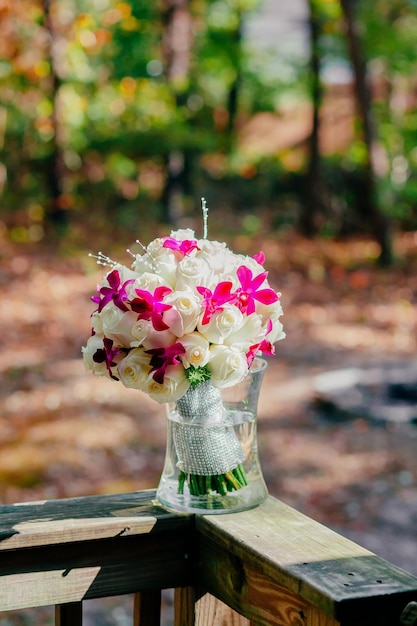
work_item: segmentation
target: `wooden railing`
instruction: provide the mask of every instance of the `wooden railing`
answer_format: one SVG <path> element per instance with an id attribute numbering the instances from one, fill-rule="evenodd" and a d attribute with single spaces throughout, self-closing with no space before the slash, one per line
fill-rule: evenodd
<path id="1" fill-rule="evenodd" d="M 55 605 L 55 623 L 60 626 L 80 626 L 82 622 L 82 602 L 89 599 L 126 594 L 134 594 L 133 622 L 134 626 L 155 626 L 160 624 L 161 590 L 175 588 L 175 626 L 338 626 L 393 626 L 414 622 L 401 620 L 405 607 L 411 615 L 417 599 L 417 578 L 390 564 L 372 553 L 271 497 L 256 509 L 240 513 L 212 516 L 175 514 L 164 511 L 155 501 L 153 490 L 128 494 L 49 501 L 0 507 L 0 611 L 51 605 Z"/>

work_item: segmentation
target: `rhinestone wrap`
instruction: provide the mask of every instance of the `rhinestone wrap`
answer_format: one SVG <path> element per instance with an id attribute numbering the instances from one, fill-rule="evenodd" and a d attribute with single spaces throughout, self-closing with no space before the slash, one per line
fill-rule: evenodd
<path id="1" fill-rule="evenodd" d="M 194 388 L 189 388 L 185 395 L 177 401 L 177 408 L 182 419 L 189 422 L 204 424 L 215 421 L 217 422 L 222 419 L 222 415 L 224 411 L 222 399 L 220 391 L 216 388 L 208 381 L 199 384 Z"/>
<path id="2" fill-rule="evenodd" d="M 184 422 L 173 424 L 174 443 L 179 461 L 178 465 L 182 471 L 193 474 L 204 475 L 218 475 L 223 474 L 237 467 L 244 459 L 244 455 L 232 425 L 226 423 L 224 410 L 220 392 L 209 383 L 210 382 L 201 383 L 194 389 L 189 389 L 185 395 L 177 403 L 177 409 Z"/>

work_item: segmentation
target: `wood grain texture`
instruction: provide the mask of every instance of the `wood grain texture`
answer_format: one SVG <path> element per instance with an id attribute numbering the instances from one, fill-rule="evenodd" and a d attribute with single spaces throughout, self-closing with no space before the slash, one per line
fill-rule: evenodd
<path id="1" fill-rule="evenodd" d="M 298 595 L 278 583 L 252 564 L 244 562 L 223 547 L 215 546 L 209 541 L 201 540 L 200 545 L 200 574 L 202 587 L 239 613 L 258 626 L 307 626 L 307 617 L 309 609 L 309 603 Z"/>
<path id="2" fill-rule="evenodd" d="M 16 551 L 6 551 L 2 553 L 0 561 L 0 610 L 66 603 L 86 599 L 133 593 L 146 589 L 159 588 L 172 588 L 190 585 L 194 575 L 190 555 L 192 535 L 183 533 L 134 536 L 122 539 L 100 540 Z"/>
<path id="3" fill-rule="evenodd" d="M 75 498 L 16 505 L 0 506 L 0 551 L 27 547 L 57 544 L 138 534 L 146 534 L 159 529 L 175 528 L 182 525 L 187 516 L 180 516 L 167 512 L 155 502 L 155 490 L 107 496 L 97 496 L 86 498 Z M 189 515 L 189 524 L 194 524 Z"/>
<path id="4" fill-rule="evenodd" d="M 315 607 L 310 604 L 306 618 L 306 626 L 338 626 L 341 624 L 333 618 L 327 615 Z"/>
<path id="5" fill-rule="evenodd" d="M 250 621 L 216 598 L 208 594 L 204 594 L 198 601 L 196 607 L 196 617 L 195 626 L 251 626 Z"/>
<path id="6" fill-rule="evenodd" d="M 165 512 L 155 501 L 155 491 L 143 492 L 0 507 L 0 610 L 59 604 L 59 619 L 68 621 L 70 614 L 86 599 L 142 592 L 135 610 L 136 619 L 144 621 L 146 615 L 156 622 L 159 590 L 166 588 L 182 588 L 176 592 L 177 626 L 305 626 L 394 626 L 407 602 L 417 599 L 417 579 L 366 550 L 273 498 L 269 499 L 258 508 L 240 513 L 216 516 L 195 516 Z M 199 599 L 207 592 L 228 606 L 227 609 L 213 598 Z M 194 610 L 194 594 L 199 600 Z"/>
<path id="7" fill-rule="evenodd" d="M 409 599 L 415 598 L 417 591 L 417 578 L 390 564 L 363 548 L 273 498 L 269 499 L 259 507 L 242 513 L 219 516 L 196 516 L 197 529 L 202 536 L 199 543 L 203 548 L 200 570 L 208 590 L 224 600 L 224 589 L 228 589 L 226 573 L 236 578 L 248 593 L 257 588 L 263 597 L 261 603 L 264 607 L 270 592 L 278 594 L 283 590 L 297 598 L 298 605 L 305 601 L 336 621 L 357 626 L 368 623 L 364 615 L 373 615 L 373 620 L 378 615 L 378 624 L 392 625 Z M 256 581 L 258 575 L 262 581 L 260 586 Z M 236 602 L 231 591 L 230 601 Z M 306 607 L 299 607 L 306 615 Z M 216 583 L 219 578 L 223 585 Z"/>
<path id="8" fill-rule="evenodd" d="M 174 626 L 195 626 L 195 609 L 196 597 L 195 588 L 191 587 L 176 588 L 174 594 Z"/>

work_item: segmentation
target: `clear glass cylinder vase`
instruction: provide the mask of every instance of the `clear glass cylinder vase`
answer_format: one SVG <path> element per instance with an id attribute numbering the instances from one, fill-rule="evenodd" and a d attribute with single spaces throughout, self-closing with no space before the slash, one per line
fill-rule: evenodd
<path id="1" fill-rule="evenodd" d="M 264 359 L 255 358 L 246 377 L 239 384 L 223 389 L 215 389 L 210 382 L 199 385 L 198 393 L 187 395 L 178 402 L 167 404 L 167 439 L 165 463 L 157 491 L 157 499 L 163 507 L 172 510 L 193 513 L 218 514 L 241 511 L 255 507 L 268 496 L 259 461 L 257 439 L 257 411 L 260 389 L 267 364 Z"/>

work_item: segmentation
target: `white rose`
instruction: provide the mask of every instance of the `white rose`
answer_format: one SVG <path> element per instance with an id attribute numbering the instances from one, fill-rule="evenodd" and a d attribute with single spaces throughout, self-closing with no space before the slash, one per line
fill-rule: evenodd
<path id="1" fill-rule="evenodd" d="M 163 245 L 163 239 L 157 238 L 149 243 L 146 249 L 145 254 L 137 254 L 132 264 L 132 268 L 140 275 L 146 272 L 154 273 L 155 270 L 154 265 L 154 259 L 159 253 Z"/>
<path id="2" fill-rule="evenodd" d="M 238 268 L 242 263 L 240 256 L 233 253 L 226 246 L 226 244 L 215 241 L 207 242 L 203 247 L 202 251 L 198 253 L 198 257 L 204 260 L 208 265 L 213 273 L 214 278 L 213 287 L 220 282 L 227 281 L 231 282 L 233 286 L 233 290 L 240 286 L 236 273 Z"/>
<path id="3" fill-rule="evenodd" d="M 163 384 L 156 382 L 153 378 L 153 374 L 149 375 L 143 387 L 143 389 L 148 395 L 159 403 L 175 402 L 183 396 L 189 388 L 190 384 L 185 375 L 183 365 L 174 365 L 166 367 Z"/>
<path id="4" fill-rule="evenodd" d="M 134 260 L 132 264 L 132 268 L 136 275 L 141 275 L 147 273 L 154 273 L 155 269 L 153 260 L 151 256 L 147 253 L 142 255 L 138 254 L 136 255 Z"/>
<path id="5" fill-rule="evenodd" d="M 164 303 L 172 305 L 173 308 L 164 313 L 164 321 L 169 326 L 171 331 L 178 337 L 191 332 L 195 330 L 201 310 L 201 298 L 189 290 L 173 292 L 164 298 Z"/>
<path id="6" fill-rule="evenodd" d="M 159 276 L 162 284 L 171 287 L 175 287 L 175 273 L 178 262 L 173 251 L 168 248 L 163 248 L 163 238 L 157 238 L 147 245 L 147 253 L 143 255 L 137 255 L 132 265 L 133 269 L 140 275 L 147 273 L 155 274 Z"/>
<path id="7" fill-rule="evenodd" d="M 234 346 L 243 352 L 246 353 L 251 345 L 255 345 L 263 340 L 265 335 L 265 330 L 262 325 L 261 317 L 255 314 L 248 316 L 242 316 L 243 318 L 242 324 L 238 327 L 234 328 L 224 339 L 224 343 L 229 346 Z"/>
<path id="8" fill-rule="evenodd" d="M 133 338 L 130 345 L 132 347 L 137 347 L 142 346 L 145 350 L 161 347 L 166 347 L 176 342 L 176 336 L 169 330 L 159 331 L 155 330 L 151 321 L 149 320 L 140 320 L 136 320 L 131 330 Z"/>
<path id="9" fill-rule="evenodd" d="M 170 236 L 178 241 L 193 240 L 195 240 L 195 234 L 193 230 L 191 229 L 177 229 L 179 230 L 171 231 Z"/>
<path id="10" fill-rule="evenodd" d="M 179 263 L 176 272 L 176 288 L 180 290 L 184 290 L 188 288 L 192 288 L 198 286 L 210 287 L 218 282 L 214 277 L 214 273 L 205 259 L 200 258 L 198 254 L 194 256 L 185 256 Z"/>
<path id="11" fill-rule="evenodd" d="M 249 268 L 252 272 L 254 277 L 261 273 L 265 271 L 265 268 L 261 265 L 252 257 L 245 255 L 237 255 L 239 264 L 238 266 L 244 265 Z"/>
<path id="12" fill-rule="evenodd" d="M 210 357 L 209 366 L 211 373 L 211 381 L 214 387 L 223 388 L 233 386 L 242 380 L 248 372 L 248 366 L 245 353 L 231 346 L 220 345 L 210 346 Z"/>
<path id="13" fill-rule="evenodd" d="M 234 271 L 233 270 L 236 266 L 235 258 L 236 256 L 227 248 L 225 243 L 221 242 L 203 239 L 198 241 L 198 245 L 200 249 L 198 253 L 198 258 L 206 262 L 214 274 L 219 275 L 227 274 Z"/>
<path id="14" fill-rule="evenodd" d="M 82 353 L 84 365 L 87 371 L 91 371 L 95 376 L 105 376 L 110 378 L 110 376 L 105 359 L 100 362 L 95 362 L 94 357 L 99 350 L 103 351 L 105 350 L 102 338 L 97 335 L 92 335 L 88 340 L 86 346 L 82 348 Z M 114 357 L 114 361 L 116 362 L 122 358 L 123 354 L 122 352 Z M 114 372 L 116 368 L 112 368 L 112 372 Z"/>
<path id="15" fill-rule="evenodd" d="M 247 267 L 252 273 L 252 277 L 253 279 L 261 273 L 265 272 L 265 268 L 257 262 L 254 258 L 241 254 L 235 254 L 231 253 L 231 256 L 228 260 L 228 264 L 225 263 L 225 274 L 227 275 L 227 279 L 232 281 L 234 289 L 241 287 L 240 281 L 237 276 L 237 269 L 242 266 Z M 271 288 L 266 277 L 260 288 L 262 289 Z"/>
<path id="16" fill-rule="evenodd" d="M 148 330 L 147 334 L 142 343 L 143 347 L 147 350 L 156 348 L 167 347 L 176 343 L 177 337 L 169 329 L 161 331 L 154 330 L 152 323 Z"/>
<path id="17" fill-rule="evenodd" d="M 210 357 L 210 353 L 209 349 L 210 345 L 208 341 L 198 332 L 193 332 L 180 338 L 180 342 L 185 349 L 185 353 L 180 357 L 186 369 L 191 366 L 198 367 L 202 367 L 206 365 Z"/>
<path id="18" fill-rule="evenodd" d="M 143 344 L 149 332 L 152 327 L 152 322 L 147 320 L 140 319 L 136 321 L 132 327 L 132 332 L 133 340 L 131 343 L 131 347 L 137 347 Z"/>
<path id="19" fill-rule="evenodd" d="M 102 286 L 108 286 L 108 282 L 107 278 L 109 274 L 110 274 L 115 270 L 119 271 L 120 281 L 121 285 L 128 280 L 134 279 L 138 276 L 133 270 L 129 268 L 124 265 L 116 263 L 112 268 L 106 275 L 103 281 Z"/>
<path id="20" fill-rule="evenodd" d="M 224 343 L 226 337 L 232 333 L 240 329 L 244 322 L 244 317 L 241 311 L 236 306 L 225 304 L 222 311 L 217 312 L 212 315 L 208 323 L 203 325 L 200 320 L 198 327 L 198 331 L 211 343 L 216 344 L 220 344 Z"/>
<path id="21" fill-rule="evenodd" d="M 126 267 L 126 265 L 122 265 L 118 262 L 113 268 L 111 271 L 116 270 L 119 272 L 120 276 L 120 281 L 122 284 L 128 280 L 131 280 L 137 277 L 137 276 L 136 272 L 131 269 L 130 267 Z"/>
<path id="22" fill-rule="evenodd" d="M 112 340 L 120 346 L 129 347 L 134 339 L 132 332 L 132 327 L 135 323 L 137 316 L 138 315 L 130 311 L 125 312 L 115 306 L 111 303 L 109 303 L 95 318 L 96 321 L 98 316 L 101 320 L 97 327 L 101 326 L 102 332 L 105 336 Z"/>
<path id="23" fill-rule="evenodd" d="M 135 282 L 128 286 L 127 291 L 130 300 L 135 299 L 133 298 L 137 297 L 136 289 L 140 289 L 148 291 L 153 293 L 156 288 L 163 285 L 161 277 L 154 273 L 150 272 L 144 272 L 142 275 L 136 278 Z"/>
<path id="24" fill-rule="evenodd" d="M 271 304 L 264 304 L 258 301 L 255 302 L 255 309 L 257 314 L 261 315 L 264 324 L 268 319 L 272 319 L 274 321 L 278 320 L 283 314 L 282 306 L 280 300 L 278 300 Z"/>
<path id="25" fill-rule="evenodd" d="M 273 321 L 273 325 L 272 329 L 268 335 L 266 335 L 266 339 L 272 344 L 273 344 L 284 339 L 286 335 L 283 329 L 283 324 L 278 320 L 274 322 Z"/>
<path id="26" fill-rule="evenodd" d="M 146 354 L 142 348 L 134 348 L 128 353 L 126 357 L 121 360 L 117 368 L 120 380 L 125 387 L 139 389 L 143 389 L 149 373 L 151 369 L 150 362 L 150 355 Z"/>
<path id="27" fill-rule="evenodd" d="M 156 267 L 155 272 L 160 276 L 163 285 L 170 287 L 174 289 L 176 284 L 176 273 L 178 262 L 175 255 L 173 251 L 167 248 L 163 248 L 161 252 L 155 260 Z"/>
<path id="28" fill-rule="evenodd" d="M 97 335 L 104 335 L 103 328 L 101 313 L 100 315 L 98 312 L 94 312 L 91 317 L 92 323 L 92 328 Z"/>
<path id="29" fill-rule="evenodd" d="M 105 362 L 101 363 L 96 363 L 93 358 L 97 350 L 104 349 L 103 340 L 97 335 L 91 335 L 88 340 L 86 346 L 82 347 L 82 353 L 84 365 L 87 371 L 91 371 L 94 375 L 99 376 L 104 376 L 108 375 L 108 373 Z"/>

